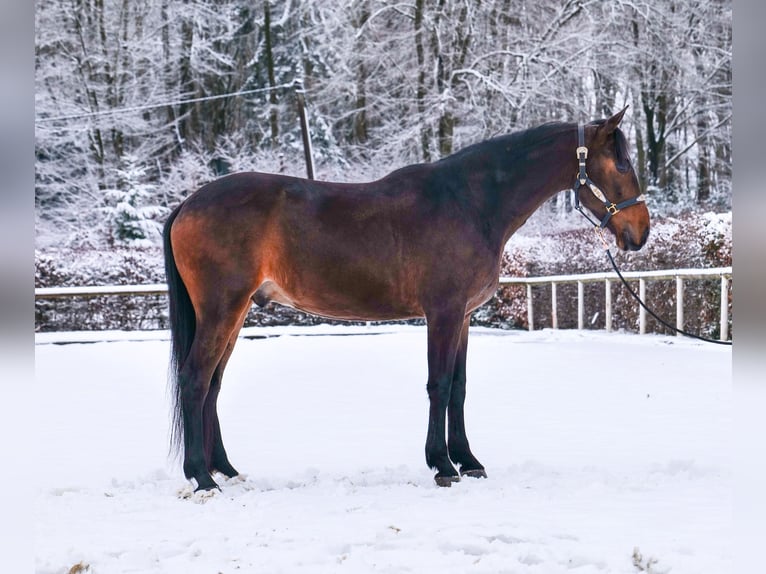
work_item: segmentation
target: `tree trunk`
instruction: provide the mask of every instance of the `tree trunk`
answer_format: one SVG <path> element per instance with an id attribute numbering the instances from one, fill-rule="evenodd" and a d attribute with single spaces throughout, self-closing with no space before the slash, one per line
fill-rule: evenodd
<path id="1" fill-rule="evenodd" d="M 176 67 L 172 57 L 170 35 L 170 18 L 168 10 L 168 0 L 162 0 L 160 16 L 161 20 L 161 35 L 163 66 L 163 73 L 165 85 L 165 92 L 171 99 L 175 99 L 174 97 L 176 93 L 175 84 L 175 77 Z M 178 121 L 173 105 L 167 105 L 165 115 L 167 124 L 175 127 L 174 131 L 179 147 L 183 143 L 180 137 Z"/>
<path id="2" fill-rule="evenodd" d="M 668 184 L 664 169 L 662 169 L 664 156 L 666 118 L 665 103 L 665 97 L 661 95 L 655 98 L 645 91 L 642 96 L 647 132 L 646 145 L 650 183 L 663 187 Z"/>
<path id="3" fill-rule="evenodd" d="M 451 32 L 454 27 L 455 38 L 450 51 L 455 55 L 447 61 L 449 65 L 445 65 L 446 55 L 441 53 L 438 35 L 441 31 L 443 20 L 444 0 L 439 2 L 439 20 L 434 32 L 434 40 L 432 44 L 433 53 L 438 62 L 437 75 L 437 92 L 442 101 L 442 112 L 439 119 L 438 134 L 438 143 L 440 156 L 444 157 L 452 153 L 454 146 L 453 136 L 458 120 L 454 112 L 453 106 L 455 83 L 452 73 L 454 69 L 461 69 L 464 65 L 471 42 L 472 24 L 467 21 L 468 8 L 466 2 L 462 5 L 455 22 L 451 17 L 445 24 Z"/>
<path id="4" fill-rule="evenodd" d="M 634 123 L 635 132 L 636 162 L 637 177 L 642 191 L 646 192 L 648 183 L 647 178 L 646 162 L 647 162 L 642 125 L 639 117 L 636 117 Z M 634 95 L 633 102 L 633 107 L 639 114 L 643 107 L 640 105 L 638 96 Z"/>
<path id="5" fill-rule="evenodd" d="M 272 148 L 276 149 L 278 145 L 279 132 L 277 102 L 275 71 L 274 60 L 272 46 L 272 36 L 270 6 L 270 2 L 267 0 L 264 4 L 264 24 L 265 52 L 268 79 L 270 88 L 269 97 L 270 110 L 269 111 L 269 120 L 271 131 L 271 142 Z"/>
<path id="6" fill-rule="evenodd" d="M 189 0 L 184 0 L 185 7 L 182 18 L 181 27 L 181 44 L 179 74 L 179 88 L 184 100 L 194 96 L 196 91 L 195 87 L 191 62 L 194 34 L 194 28 L 193 19 L 188 8 Z M 182 148 L 193 132 L 199 132 L 196 128 L 196 118 L 194 112 L 193 104 L 179 103 L 178 135 Z"/>
<path id="7" fill-rule="evenodd" d="M 423 23 L 424 16 L 425 4 L 424 0 L 416 0 L 414 24 L 415 30 L 415 42 L 418 70 L 418 76 L 416 97 L 421 136 L 421 152 L 423 161 L 430 162 L 432 158 L 431 151 L 432 130 L 430 126 L 430 122 L 426 115 L 426 103 L 425 101 L 427 92 L 426 83 L 425 54 Z"/>
<path id="8" fill-rule="evenodd" d="M 368 131 L 367 110 L 367 97 L 366 90 L 367 72 L 363 58 L 359 58 L 358 62 L 355 68 L 356 76 L 356 91 L 354 105 L 354 110 L 351 138 L 352 142 L 359 145 L 363 145 L 367 143 L 369 135 Z M 368 20 L 370 15 L 368 6 L 366 2 L 362 2 L 358 17 L 354 19 L 354 29 L 359 30 L 365 25 Z M 358 53 L 361 53 L 363 47 L 361 39 L 356 42 Z"/>

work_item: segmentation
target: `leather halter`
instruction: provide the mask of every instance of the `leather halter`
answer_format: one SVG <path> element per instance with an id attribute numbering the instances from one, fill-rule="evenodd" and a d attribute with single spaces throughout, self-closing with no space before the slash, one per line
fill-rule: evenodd
<path id="1" fill-rule="evenodd" d="M 626 200 L 617 204 L 608 200 L 603 192 L 594 183 L 587 174 L 586 169 L 586 162 L 588 155 L 588 149 L 585 145 L 584 131 L 584 127 L 581 123 L 578 127 L 578 145 L 576 152 L 579 167 L 578 174 L 573 185 L 575 208 L 578 211 L 595 226 L 600 230 L 605 228 L 610 218 L 614 215 L 627 207 L 634 205 L 640 202 L 644 202 L 645 198 L 643 194 Z M 606 210 L 606 212 L 599 224 L 586 214 L 580 202 L 579 195 L 580 188 L 584 186 L 588 187 L 597 199 L 602 202 Z"/>

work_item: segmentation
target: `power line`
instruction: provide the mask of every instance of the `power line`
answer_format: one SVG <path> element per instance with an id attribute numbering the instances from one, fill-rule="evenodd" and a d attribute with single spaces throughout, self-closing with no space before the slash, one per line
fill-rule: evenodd
<path id="1" fill-rule="evenodd" d="M 38 118 L 35 119 L 35 124 L 45 123 L 59 121 L 64 121 L 109 115 L 134 112 L 170 106 L 195 103 L 220 99 L 266 92 L 280 89 L 289 88 L 296 86 L 295 81 L 288 84 L 284 84 L 272 87 L 247 90 L 223 94 L 180 100 L 120 108 L 115 108 L 108 110 L 50 117 Z"/>

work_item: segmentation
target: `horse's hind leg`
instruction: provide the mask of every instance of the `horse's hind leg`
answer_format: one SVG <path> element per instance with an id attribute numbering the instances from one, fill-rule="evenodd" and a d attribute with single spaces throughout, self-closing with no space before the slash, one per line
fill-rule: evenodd
<path id="1" fill-rule="evenodd" d="M 179 384 L 181 388 L 181 403 L 184 443 L 184 458 L 183 469 L 186 477 L 197 481 L 197 490 L 210 490 L 218 487 L 211 476 L 205 451 L 205 438 L 204 409 L 217 368 L 225 354 L 233 333 L 238 330 L 243 315 L 250 303 L 249 294 L 244 297 L 228 297 L 224 294 L 216 294 L 217 300 L 208 304 L 196 303 L 198 322 L 193 343 L 188 356 L 179 375 Z M 210 426 L 206 432 L 210 436 L 214 427 Z M 211 404 L 215 406 L 216 391 Z"/>
<path id="2" fill-rule="evenodd" d="M 461 475 L 473 477 L 487 477 L 485 469 L 472 453 L 470 449 L 465 429 L 464 406 L 466 394 L 466 370 L 468 334 L 470 315 L 465 320 L 461 333 L 460 343 L 457 351 L 448 407 L 448 447 L 450 459 L 459 466 Z"/>
<path id="3" fill-rule="evenodd" d="M 205 456 L 208 470 L 211 474 L 217 471 L 230 478 L 239 475 L 238 471 L 230 463 L 223 444 L 217 408 L 217 401 L 225 368 L 233 351 L 244 316 L 227 344 L 224 354 L 216 368 L 212 377 L 210 387 L 203 408 L 203 419 Z"/>

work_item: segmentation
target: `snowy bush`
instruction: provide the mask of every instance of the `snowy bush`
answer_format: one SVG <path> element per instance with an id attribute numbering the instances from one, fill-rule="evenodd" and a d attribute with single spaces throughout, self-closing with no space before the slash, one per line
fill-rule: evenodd
<path id="1" fill-rule="evenodd" d="M 498 291 L 492 299 L 476 310 L 472 318 L 471 325 L 477 325 L 507 329 L 528 327 L 526 296 L 526 289 L 521 286 L 501 286 Z M 502 270 L 502 275 L 518 277 L 526 275 L 524 256 L 518 252 L 506 252 L 503 257 Z"/>
<path id="2" fill-rule="evenodd" d="M 35 252 L 35 287 L 117 285 L 127 285 L 165 282 L 160 249 L 155 248 L 118 248 L 107 251 L 66 249 Z M 167 301 L 165 296 L 101 296 L 35 300 L 35 331 L 126 329 L 150 329 L 167 328 Z"/>

